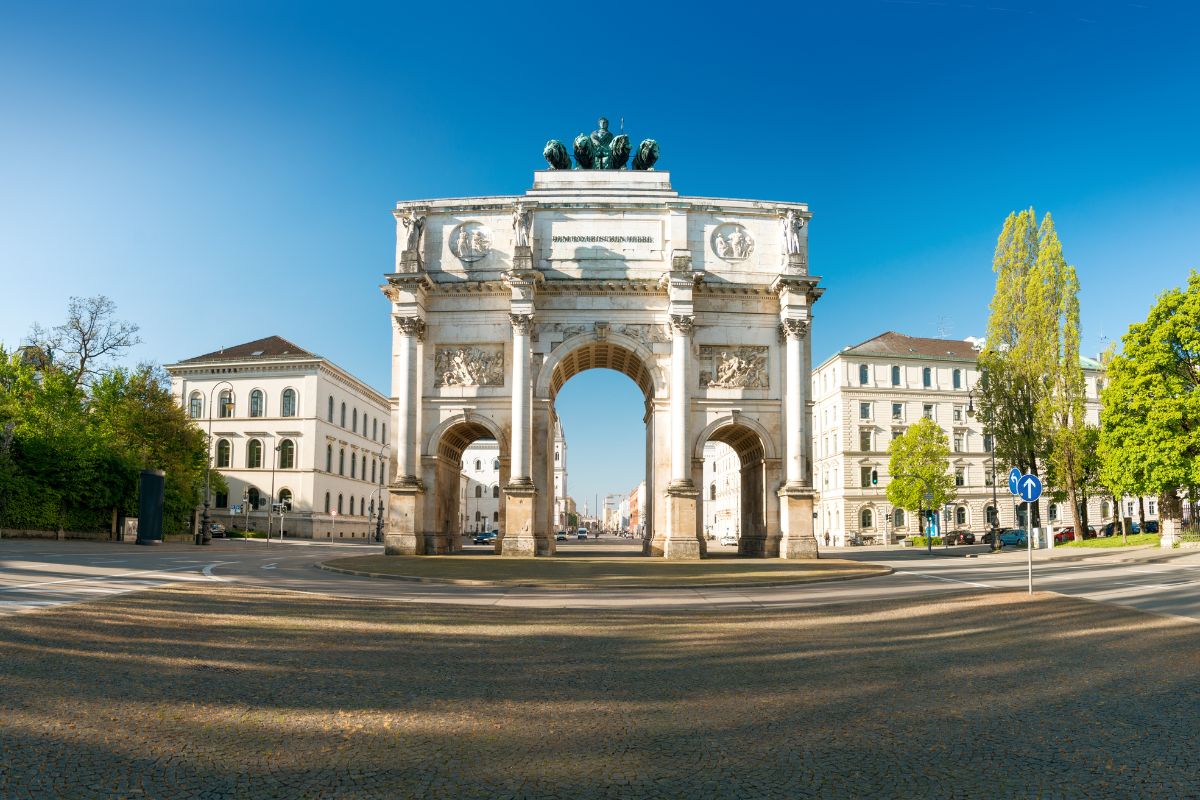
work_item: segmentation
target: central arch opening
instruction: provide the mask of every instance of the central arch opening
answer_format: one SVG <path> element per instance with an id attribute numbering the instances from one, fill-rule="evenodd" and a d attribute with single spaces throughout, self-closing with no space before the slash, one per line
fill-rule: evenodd
<path id="1" fill-rule="evenodd" d="M 701 475 L 698 519 L 710 553 L 734 553 L 749 557 L 778 557 L 780 533 L 772 522 L 779 517 L 767 488 L 772 484 L 768 477 L 769 464 L 763 435 L 748 424 L 725 420 L 712 426 L 701 442 L 703 461 Z"/>

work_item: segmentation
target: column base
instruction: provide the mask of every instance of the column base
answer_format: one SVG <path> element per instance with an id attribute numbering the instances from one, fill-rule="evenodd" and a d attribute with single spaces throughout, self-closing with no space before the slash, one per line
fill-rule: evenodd
<path id="1" fill-rule="evenodd" d="M 811 488 L 803 486 L 785 486 L 779 490 L 782 535 L 778 556 L 787 559 L 815 559 L 820 557 L 814 532 L 813 521 L 813 503 L 814 493 Z"/>
<path id="2" fill-rule="evenodd" d="M 421 511 L 423 503 L 424 488 L 419 481 L 412 479 L 391 484 L 388 489 L 391 500 L 388 527 L 384 534 L 384 545 L 385 555 L 419 555 L 426 552 L 424 538 L 419 532 L 421 523 Z"/>
<path id="3" fill-rule="evenodd" d="M 675 481 L 668 486 L 667 497 L 668 534 L 662 545 L 662 557 L 672 560 L 698 560 L 706 554 L 706 544 L 697 532 L 696 512 L 698 492 L 691 481 Z"/>
<path id="4" fill-rule="evenodd" d="M 516 481 L 509 484 L 504 488 L 506 527 L 498 548 L 499 554 L 504 557 L 534 557 L 539 555 L 538 541 L 533 532 L 536 490 L 532 482 Z"/>

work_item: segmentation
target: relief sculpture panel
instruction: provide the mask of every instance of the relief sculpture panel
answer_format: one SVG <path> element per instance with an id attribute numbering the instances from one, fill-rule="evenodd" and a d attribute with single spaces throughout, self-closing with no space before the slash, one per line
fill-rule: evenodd
<path id="1" fill-rule="evenodd" d="M 440 348 L 435 355 L 435 386 L 502 386 L 504 382 L 504 358 L 502 345 L 463 345 Z"/>
<path id="2" fill-rule="evenodd" d="M 740 388 L 763 389 L 768 388 L 769 380 L 767 369 L 768 347 L 762 346 L 706 346 L 700 346 L 700 388 Z"/>

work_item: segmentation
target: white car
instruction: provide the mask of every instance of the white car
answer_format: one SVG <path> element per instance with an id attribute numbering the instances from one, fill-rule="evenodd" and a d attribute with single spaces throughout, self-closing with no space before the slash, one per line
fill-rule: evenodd
<path id="1" fill-rule="evenodd" d="M 732 534 L 724 534 L 719 541 L 722 546 L 735 546 L 738 544 L 738 540 L 736 536 Z"/>

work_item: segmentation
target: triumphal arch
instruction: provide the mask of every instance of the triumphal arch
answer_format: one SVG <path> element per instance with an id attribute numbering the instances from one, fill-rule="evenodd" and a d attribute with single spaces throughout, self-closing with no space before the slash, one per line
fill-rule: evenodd
<path id="1" fill-rule="evenodd" d="M 810 434 L 811 307 L 823 291 L 808 269 L 806 204 L 681 196 L 672 189 L 669 173 L 653 169 L 660 153 L 656 142 L 645 139 L 635 151 L 625 135 L 613 136 L 603 119 L 597 131 L 574 139 L 574 166 L 564 144 L 551 140 L 543 151 L 550 168 L 536 173 L 525 194 L 399 202 L 396 207 L 397 244 L 395 268 L 383 288 L 393 315 L 393 477 L 385 549 L 388 554 L 441 554 L 460 547 L 459 480 L 462 450 L 478 438 L 499 443 L 502 496 L 497 552 L 507 556 L 554 555 L 553 443 L 556 393 L 571 376 L 594 367 L 619 370 L 635 381 L 645 397 L 646 452 L 628 453 L 629 459 L 644 459 L 647 490 L 644 553 L 683 560 L 703 557 L 701 472 L 706 441 L 725 442 L 741 460 L 740 554 L 757 557 L 811 558 L 817 555 L 813 533 Z"/>

